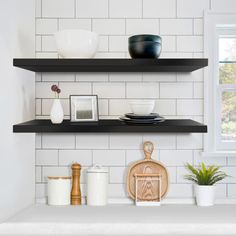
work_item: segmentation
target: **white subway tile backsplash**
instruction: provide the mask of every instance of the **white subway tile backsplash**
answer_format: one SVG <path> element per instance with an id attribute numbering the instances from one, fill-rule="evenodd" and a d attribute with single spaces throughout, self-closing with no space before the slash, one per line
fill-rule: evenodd
<path id="1" fill-rule="evenodd" d="M 172 134 L 145 134 L 143 137 L 143 141 L 150 141 L 154 143 L 154 148 L 157 149 L 176 149 L 176 135 Z"/>
<path id="2" fill-rule="evenodd" d="M 116 116 L 114 115 L 118 115 L 120 116 L 125 114 L 126 113 L 130 113 L 131 111 L 128 101 L 129 100 L 123 99 L 110 99 L 109 102 L 109 115 Z"/>
<path id="3" fill-rule="evenodd" d="M 55 36 L 42 36 L 42 51 L 51 52 L 55 52 L 57 51 L 56 44 Z"/>
<path id="4" fill-rule="evenodd" d="M 60 73 L 42 73 L 42 81 L 45 82 L 71 82 L 75 81 L 75 74 L 73 73 L 66 73 L 62 72 Z M 50 83 L 46 84 L 49 85 L 49 84 Z"/>
<path id="5" fill-rule="evenodd" d="M 177 73 L 177 81 L 189 82 L 192 81 L 203 81 L 204 74 L 202 73 L 204 72 L 203 69 L 199 69 L 201 70 L 197 70 L 190 73 Z"/>
<path id="6" fill-rule="evenodd" d="M 129 74 L 122 72 L 113 72 L 115 73 L 110 73 L 109 76 L 109 80 L 112 82 L 138 82 L 142 81 L 142 74 L 140 73 L 127 73 Z"/>
<path id="7" fill-rule="evenodd" d="M 170 184 L 175 183 L 176 183 L 177 174 L 176 169 L 176 167 L 167 167 L 167 168 L 169 179 Z"/>
<path id="8" fill-rule="evenodd" d="M 176 0 L 168 0 L 162 1 L 164 0 L 143 0 L 143 17 L 148 18 L 152 17 L 159 18 L 171 18 L 176 17 Z"/>
<path id="9" fill-rule="evenodd" d="M 59 165 L 64 166 L 70 166 L 74 163 L 76 162 L 83 166 L 91 166 L 92 164 L 92 151 L 90 150 L 59 150 Z"/>
<path id="10" fill-rule="evenodd" d="M 42 106 L 41 99 L 36 99 L 35 104 L 36 108 L 35 106 L 35 111 L 36 115 L 41 115 L 42 111 Z"/>
<path id="11" fill-rule="evenodd" d="M 128 37 L 126 36 L 109 36 L 109 51 L 116 52 L 121 52 L 119 51 L 126 52 L 128 51 Z"/>
<path id="12" fill-rule="evenodd" d="M 110 167 L 109 172 L 109 177 L 110 183 L 115 184 L 113 183 L 119 184 L 126 183 L 127 169 L 128 168 L 122 167 Z"/>
<path id="13" fill-rule="evenodd" d="M 160 98 L 192 98 L 193 96 L 193 87 L 192 83 L 181 83 L 177 82 L 179 83 L 160 83 Z"/>
<path id="14" fill-rule="evenodd" d="M 110 18 L 141 18 L 142 14 L 142 0 L 118 0 L 120 1 L 114 0 L 109 0 L 109 14 Z"/>
<path id="15" fill-rule="evenodd" d="M 80 29 L 87 30 L 91 30 L 91 19 L 59 19 L 59 30 L 74 29 Z"/>
<path id="16" fill-rule="evenodd" d="M 42 50 L 42 37 L 40 36 L 36 36 L 35 43 L 35 51 L 38 52 Z"/>
<path id="17" fill-rule="evenodd" d="M 226 164 L 226 157 L 210 157 L 202 156 L 202 150 L 194 150 L 194 165 L 198 165 L 202 162 L 203 162 L 207 165 L 215 165 L 216 163 L 221 166 L 227 165 Z"/>
<path id="18" fill-rule="evenodd" d="M 228 197 L 232 198 L 236 198 L 236 184 L 228 184 L 227 187 Z"/>
<path id="19" fill-rule="evenodd" d="M 55 19 L 36 19 L 36 34 L 54 34 L 57 30 L 57 20 Z"/>
<path id="20" fill-rule="evenodd" d="M 192 35 L 193 31 L 193 26 L 192 19 L 161 19 L 160 22 L 160 34 L 163 35 Z"/>
<path id="21" fill-rule="evenodd" d="M 124 98 L 125 96 L 125 83 L 94 83 L 93 86 L 93 94 L 97 94 L 99 98 Z"/>
<path id="22" fill-rule="evenodd" d="M 193 163 L 193 154 L 192 150 L 160 150 L 160 158 L 161 162 L 168 166 L 182 166 L 187 162 L 191 164 Z"/>
<path id="23" fill-rule="evenodd" d="M 203 35 L 203 26 L 204 28 L 203 23 L 203 19 L 194 19 L 194 34 L 197 35 Z"/>
<path id="24" fill-rule="evenodd" d="M 47 195 L 47 184 L 41 183 L 36 183 L 35 192 L 36 198 L 40 199 L 41 198 L 45 198 Z"/>
<path id="25" fill-rule="evenodd" d="M 203 37 L 201 36 L 177 36 L 177 49 L 178 51 L 189 52 L 202 52 L 203 50 Z"/>
<path id="26" fill-rule="evenodd" d="M 85 0 L 87 1 L 81 0 L 76 0 L 76 14 L 77 18 L 97 18 L 101 17 L 104 18 L 108 17 L 108 0 L 98 0 L 100 1 L 94 0 Z"/>
<path id="27" fill-rule="evenodd" d="M 197 0 L 199 1 L 191 0 L 177 0 L 177 17 L 188 17 L 192 18 L 195 17 L 203 17 L 204 10 L 209 10 L 210 3 L 208 2 L 211 0 Z"/>
<path id="28" fill-rule="evenodd" d="M 42 134 L 42 147 L 45 149 L 74 149 L 75 147 L 75 135 L 73 134 L 59 134 L 55 133 L 53 134 Z"/>
<path id="29" fill-rule="evenodd" d="M 58 165 L 58 151 L 56 150 L 36 150 L 36 165 L 47 166 L 51 166 Z"/>
<path id="30" fill-rule="evenodd" d="M 108 189 L 108 197 L 111 198 L 122 198 L 127 197 L 126 190 L 124 184 L 109 184 Z"/>
<path id="31" fill-rule="evenodd" d="M 185 179 L 185 175 L 188 175 L 189 173 L 185 167 L 177 167 L 177 183 L 190 183 L 189 181 Z"/>
<path id="32" fill-rule="evenodd" d="M 176 51 L 176 36 L 161 36 L 162 38 L 162 52 L 171 52 Z"/>
<path id="33" fill-rule="evenodd" d="M 123 19 L 93 19 L 92 22 L 93 28 L 91 29 L 99 34 L 104 35 L 124 35 L 125 33 L 125 20 Z"/>
<path id="34" fill-rule="evenodd" d="M 223 0 L 225 1 L 219 0 L 211 0 L 211 9 L 212 11 L 221 12 L 235 12 L 236 6 L 236 1 L 234 0 Z"/>
<path id="35" fill-rule="evenodd" d="M 202 134 L 194 133 L 190 133 L 192 134 L 178 134 L 177 137 L 177 149 L 202 149 L 203 147 L 202 138 Z"/>
<path id="36" fill-rule="evenodd" d="M 127 83 L 127 98 L 158 98 L 159 96 L 159 84 L 157 83 Z"/>
<path id="37" fill-rule="evenodd" d="M 71 94 L 72 95 L 90 95 L 92 93 L 91 84 L 92 83 L 82 83 L 84 82 L 78 83 L 68 83 L 60 82 L 59 85 L 61 92 L 60 97 L 63 98 L 69 98 Z"/>
<path id="38" fill-rule="evenodd" d="M 203 100 L 197 99 L 191 99 L 187 100 L 177 100 L 177 115 L 203 115 Z"/>
<path id="39" fill-rule="evenodd" d="M 222 169 L 221 170 L 225 172 L 229 177 L 226 177 L 223 181 L 222 179 L 221 183 L 232 183 L 236 184 L 236 166 L 228 166 L 226 167 L 222 167 Z"/>
<path id="40" fill-rule="evenodd" d="M 42 168 L 38 166 L 36 166 L 35 171 L 35 181 L 36 183 L 40 183 L 42 180 Z"/>
<path id="41" fill-rule="evenodd" d="M 74 0 L 42 0 L 42 16 L 45 17 L 49 17 L 54 18 L 59 17 L 63 18 L 64 17 L 72 18 L 75 17 L 74 4 Z"/>
<path id="42" fill-rule="evenodd" d="M 197 98 L 199 98 L 200 99 L 204 97 L 204 86 L 203 86 L 204 84 L 200 82 L 196 82 L 198 83 L 193 83 L 193 90 L 194 96 L 192 97 Z"/>
<path id="43" fill-rule="evenodd" d="M 127 19 L 126 22 L 126 34 L 130 35 L 141 34 L 159 34 L 159 20 L 155 19 Z"/>
<path id="44" fill-rule="evenodd" d="M 108 81 L 108 73 L 77 73 L 76 76 L 76 81 L 87 82 L 95 82 L 102 81 L 100 82 Z"/>
<path id="45" fill-rule="evenodd" d="M 170 100 L 160 99 L 161 100 L 156 100 L 155 109 L 154 107 L 154 112 L 158 113 L 159 115 L 164 116 L 176 115 L 176 101 L 174 99 Z"/>
<path id="46" fill-rule="evenodd" d="M 170 198 L 192 198 L 193 196 L 193 186 L 190 184 L 171 184 L 169 189 L 168 196 Z"/>
<path id="47" fill-rule="evenodd" d="M 97 164 L 105 166 L 125 166 L 125 151 L 123 150 L 93 150 L 93 164 Z"/>
<path id="48" fill-rule="evenodd" d="M 108 100 L 106 99 L 99 99 L 98 102 L 98 106 L 99 116 L 101 116 L 108 115 L 109 111 L 109 107 Z"/>
<path id="49" fill-rule="evenodd" d="M 35 84 L 36 90 L 36 98 L 54 98 L 55 95 L 54 94 L 51 90 L 52 83 L 48 83 L 36 82 L 36 86 Z"/>
<path id="50" fill-rule="evenodd" d="M 36 149 L 40 149 L 42 146 L 42 138 L 41 134 L 37 133 L 36 132 L 35 139 L 35 143 Z"/>
<path id="51" fill-rule="evenodd" d="M 203 47 L 204 25 L 203 10 L 208 10 L 211 2 L 211 10 L 220 11 L 234 11 L 234 0 L 198 0 L 119 0 L 36 0 L 36 58 L 58 58 L 54 36 L 56 30 L 73 29 L 91 30 L 100 34 L 98 51 L 95 58 L 130 58 L 128 51 L 128 37 L 134 34 L 145 33 L 160 34 L 163 40 L 161 58 L 199 58 L 204 57 Z M 136 134 L 91 133 L 59 134 L 36 134 L 36 165 L 35 169 L 36 197 L 41 198 L 47 196 L 46 185 L 46 175 L 67 175 L 71 174 L 70 165 L 74 160 L 86 167 L 96 163 L 109 167 L 109 198 L 127 198 L 125 185 L 128 165 L 135 161 L 144 159 L 144 154 L 142 148 L 142 141 L 154 141 L 155 149 L 151 158 L 161 161 L 169 171 L 171 184 L 167 198 L 193 198 L 192 184 L 184 180 L 182 176 L 186 173 L 183 166 L 187 162 L 197 165 L 203 161 L 208 165 L 212 164 L 221 165 L 228 174 L 235 176 L 236 161 L 232 158 L 220 157 L 211 158 L 201 156 L 203 145 L 203 134 L 160 134 L 156 133 Z M 131 112 L 128 102 L 133 99 L 155 99 L 156 103 L 154 111 L 168 118 L 190 118 L 200 122 L 204 121 L 203 107 L 204 75 L 204 69 L 188 73 L 36 73 L 36 107 L 35 111 L 38 119 L 44 119 L 49 117 L 54 95 L 51 91 L 51 84 L 58 84 L 62 90 L 60 96 L 66 119 L 69 118 L 69 94 L 97 94 L 99 98 L 99 117 L 108 119 L 117 118 L 127 112 Z M 217 185 L 217 198 L 232 198 L 236 196 L 235 178 L 232 177 Z M 85 167 L 81 172 L 81 184 L 82 196 L 86 195 Z"/>
<path id="52" fill-rule="evenodd" d="M 95 133 L 91 134 L 85 133 L 81 133 L 83 134 L 77 134 L 76 137 L 76 149 L 108 149 L 109 147 L 109 138 L 107 134 L 97 134 Z"/>
<path id="53" fill-rule="evenodd" d="M 111 134 L 110 137 L 110 149 L 141 149 L 142 147 L 142 136 L 138 134 Z"/>
<path id="54" fill-rule="evenodd" d="M 155 73 L 150 72 L 146 73 L 143 73 L 143 81 L 150 82 L 148 81 L 157 82 L 167 82 L 176 81 L 176 73 L 160 73 L 162 72 Z"/>

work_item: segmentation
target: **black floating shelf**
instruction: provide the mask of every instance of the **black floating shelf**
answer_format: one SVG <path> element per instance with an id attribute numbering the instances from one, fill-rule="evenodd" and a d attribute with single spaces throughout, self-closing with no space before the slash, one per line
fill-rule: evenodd
<path id="1" fill-rule="evenodd" d="M 104 132 L 115 133 L 136 133 L 140 132 L 159 133 L 207 133 L 207 126 L 192 120 L 188 119 L 170 119 L 156 124 L 146 125 L 128 125 L 117 119 L 115 120 L 99 120 L 98 122 L 82 123 L 73 123 L 68 120 L 64 120 L 62 124 L 52 124 L 50 120 L 32 120 L 24 123 L 18 124 L 13 126 L 13 132 L 18 133 L 49 133 L 54 132 L 65 133 L 88 132 L 96 132 L 100 133 Z"/>
<path id="2" fill-rule="evenodd" d="M 23 59 L 19 58 L 13 60 L 13 65 L 24 69 L 36 72 L 191 72 L 207 66 L 208 64 L 208 59 L 194 59 L 190 58 L 180 59 L 32 59 Z"/>

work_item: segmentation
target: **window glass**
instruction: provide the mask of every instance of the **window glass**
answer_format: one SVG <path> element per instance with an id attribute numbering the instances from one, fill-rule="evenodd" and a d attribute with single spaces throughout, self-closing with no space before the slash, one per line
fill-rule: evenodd
<path id="1" fill-rule="evenodd" d="M 236 91 L 224 91 L 223 93 L 222 91 L 221 110 L 221 136 L 222 140 L 226 141 L 227 140 L 236 141 Z"/>
<path id="2" fill-rule="evenodd" d="M 223 62 L 230 61 L 236 61 L 236 38 L 234 37 L 220 37 L 219 42 L 219 61 Z"/>

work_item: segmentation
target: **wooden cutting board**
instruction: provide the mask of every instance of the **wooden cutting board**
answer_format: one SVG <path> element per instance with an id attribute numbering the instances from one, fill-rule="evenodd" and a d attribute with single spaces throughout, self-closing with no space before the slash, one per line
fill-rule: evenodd
<path id="1" fill-rule="evenodd" d="M 161 163 L 150 158 L 154 149 L 154 146 L 152 142 L 148 141 L 143 144 L 143 148 L 145 156 L 145 159 L 140 161 L 135 162 L 129 167 L 127 177 L 127 190 L 128 194 L 131 198 L 135 200 L 135 175 L 146 174 L 148 175 L 157 174 L 161 175 L 161 198 L 164 198 L 168 191 L 169 183 L 169 177 L 168 172 L 164 165 Z M 155 201 L 159 200 L 158 195 L 157 193 L 154 194 L 154 190 L 158 188 L 157 184 L 159 184 L 155 181 L 151 181 L 151 179 L 146 183 L 147 187 L 145 188 L 141 188 L 146 192 L 138 193 L 138 199 L 141 200 Z"/>

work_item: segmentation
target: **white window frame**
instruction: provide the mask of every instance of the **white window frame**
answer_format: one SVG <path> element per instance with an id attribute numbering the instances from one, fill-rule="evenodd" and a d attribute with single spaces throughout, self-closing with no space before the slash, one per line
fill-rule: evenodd
<path id="1" fill-rule="evenodd" d="M 209 58 L 208 68 L 205 69 L 204 74 L 204 121 L 208 127 L 208 133 L 204 135 L 204 149 L 203 156 L 232 156 L 236 157 L 236 142 L 222 142 L 220 137 L 221 133 L 220 127 L 221 123 L 219 119 L 221 113 L 220 108 L 220 102 L 221 97 L 220 89 L 224 88 L 228 90 L 227 86 L 219 86 L 218 79 L 219 75 L 218 43 L 219 35 L 224 33 L 222 31 L 228 32 L 235 28 L 236 30 L 236 13 L 228 13 L 210 12 L 205 13 L 204 36 L 204 46 L 205 44 L 204 57 Z"/>

